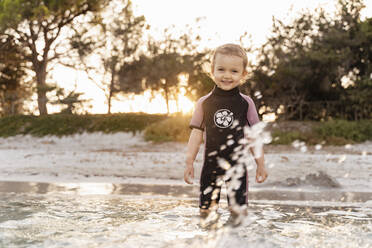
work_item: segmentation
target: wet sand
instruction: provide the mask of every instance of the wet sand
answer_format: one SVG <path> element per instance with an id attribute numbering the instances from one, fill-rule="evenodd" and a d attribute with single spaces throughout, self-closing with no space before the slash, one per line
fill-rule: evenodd
<path id="1" fill-rule="evenodd" d="M 0 182 L 0 193 L 19 193 L 42 194 L 52 194 L 56 193 L 67 194 L 114 195 L 137 196 L 160 196 L 190 199 L 197 199 L 198 195 L 198 186 L 167 185 L 126 184 L 95 183 L 95 184 L 88 183 L 62 184 L 26 182 Z M 305 191 L 278 189 L 257 189 L 249 192 L 249 200 L 287 201 L 318 201 L 334 202 L 363 203 L 372 200 L 372 192 L 347 192 L 337 189 L 332 190 L 326 189 L 315 191 Z"/>

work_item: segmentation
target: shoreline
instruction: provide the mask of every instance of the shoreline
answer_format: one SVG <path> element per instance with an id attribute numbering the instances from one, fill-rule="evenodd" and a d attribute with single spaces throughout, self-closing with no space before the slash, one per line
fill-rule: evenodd
<path id="1" fill-rule="evenodd" d="M 144 141 L 142 135 L 127 133 L 104 134 L 100 133 L 85 134 L 63 137 L 48 136 L 39 138 L 28 136 L 18 136 L 7 138 L 0 138 L 0 181 L 17 182 L 24 181 L 28 182 L 70 183 L 134 184 L 149 185 L 168 185 L 180 187 L 196 187 L 202 164 L 203 150 L 200 150 L 195 162 L 195 175 L 194 186 L 190 186 L 183 182 L 183 172 L 186 148 L 186 144 L 173 142 L 156 144 Z M 248 168 L 250 184 L 250 192 L 268 190 L 277 191 L 283 188 L 288 191 L 316 191 L 316 187 L 337 191 L 354 192 L 372 192 L 372 142 L 365 143 L 338 147 L 328 146 L 317 149 L 313 146 L 307 146 L 306 153 L 292 146 L 276 145 L 265 145 L 265 152 L 266 166 L 270 176 L 262 185 L 255 183 L 255 163 L 251 156 Z"/>
<path id="2" fill-rule="evenodd" d="M 106 196 L 130 198 L 136 197 L 152 199 L 167 198 L 171 199 L 190 200 L 198 202 L 198 188 L 194 186 L 168 185 L 121 184 L 105 183 L 92 183 L 87 182 L 81 183 L 64 183 L 52 182 L 54 183 L 38 182 L 4 181 L 0 181 L 0 194 L 54 195 L 85 196 Z M 359 206 L 372 206 L 372 192 L 351 192 L 340 190 L 332 190 L 326 189 L 311 191 L 280 189 L 273 190 L 269 189 L 257 189 L 249 191 L 249 203 L 265 203 L 285 205 L 322 206 Z M 226 204 L 226 192 L 223 187 L 221 198 L 221 203 Z"/>

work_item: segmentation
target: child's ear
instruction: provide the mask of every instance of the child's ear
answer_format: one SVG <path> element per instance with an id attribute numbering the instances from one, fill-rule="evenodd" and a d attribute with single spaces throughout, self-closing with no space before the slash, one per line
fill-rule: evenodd
<path id="1" fill-rule="evenodd" d="M 248 75 L 248 71 L 246 69 L 242 72 L 244 73 L 242 74 L 244 78 Z"/>
<path id="2" fill-rule="evenodd" d="M 245 84 L 243 83 L 245 82 L 247 78 L 248 72 L 247 70 L 244 70 L 242 74 L 241 83 L 241 84 Z"/>

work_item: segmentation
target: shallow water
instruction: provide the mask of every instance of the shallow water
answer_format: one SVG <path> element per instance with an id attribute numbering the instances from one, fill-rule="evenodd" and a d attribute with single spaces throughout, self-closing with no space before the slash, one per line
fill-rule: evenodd
<path id="1" fill-rule="evenodd" d="M 135 191 L 124 185 L 98 184 L 69 184 L 1 183 L 0 202 L 0 247 L 194 247 L 338 247 L 372 247 L 372 202 L 340 203 L 325 202 L 320 204 L 312 201 L 296 202 L 274 200 L 268 201 L 251 201 L 249 208 L 249 215 L 244 224 L 234 229 L 223 227 L 217 230 L 206 230 L 199 227 L 197 200 L 190 197 L 191 192 L 182 193 L 182 188 L 169 195 L 161 192 L 151 193 L 141 193 L 140 187 Z M 229 216 L 225 200 L 223 201 L 220 210 L 222 224 Z"/>

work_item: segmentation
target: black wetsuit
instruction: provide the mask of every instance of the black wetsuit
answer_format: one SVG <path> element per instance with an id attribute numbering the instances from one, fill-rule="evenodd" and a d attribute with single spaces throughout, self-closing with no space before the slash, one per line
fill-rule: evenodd
<path id="1" fill-rule="evenodd" d="M 251 126 L 259 121 L 255 106 L 251 98 L 240 93 L 238 87 L 228 91 L 216 87 L 208 95 L 201 97 L 198 101 L 190 124 L 190 128 L 196 128 L 204 131 L 204 142 L 205 146 L 204 155 L 204 162 L 200 180 L 200 208 L 208 209 L 212 201 L 218 202 L 220 198 L 221 180 L 226 174 L 226 168 L 221 167 L 219 161 L 224 160 L 233 168 L 239 164 L 236 156 L 236 151 L 241 150 L 242 146 L 239 142 L 244 136 L 244 126 L 248 125 Z M 248 184 L 248 178 L 245 164 L 242 172 L 238 179 L 241 185 L 234 186 L 234 194 L 235 202 L 239 205 L 247 204 Z M 231 204 L 231 195 L 228 193 L 228 200 Z"/>

